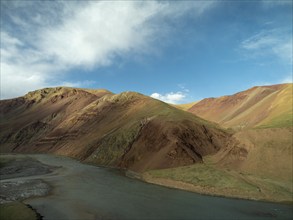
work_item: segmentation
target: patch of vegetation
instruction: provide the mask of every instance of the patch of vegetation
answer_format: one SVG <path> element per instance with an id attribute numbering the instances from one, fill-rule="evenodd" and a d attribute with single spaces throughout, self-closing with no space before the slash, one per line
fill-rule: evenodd
<path id="1" fill-rule="evenodd" d="M 8 203 L 2 204 L 0 206 L 0 219 L 7 220 L 37 220 L 38 218 L 37 213 L 35 212 L 30 208 L 24 204 L 20 202 L 10 202 L 12 203 Z"/>
<path id="2" fill-rule="evenodd" d="M 108 135 L 103 139 L 100 141 L 99 146 L 95 152 L 88 161 L 104 165 L 115 165 L 116 161 L 124 154 L 129 150 L 133 142 L 134 142 L 138 135 L 140 130 L 140 126 L 137 122 L 136 124 L 132 124 L 128 127 L 126 126 Z"/>
<path id="3" fill-rule="evenodd" d="M 201 193 L 208 193 L 226 196 L 234 196 L 242 198 L 248 198 L 265 200 L 292 203 L 292 198 L 293 194 L 292 189 L 292 181 L 286 181 L 270 178 L 266 176 L 256 175 L 240 172 L 226 168 L 214 167 L 216 166 L 209 164 L 206 157 L 205 160 L 208 164 L 197 164 L 189 166 L 167 169 L 155 170 L 149 171 L 146 173 L 156 180 L 156 178 L 164 180 L 173 180 L 194 185 L 195 186 L 194 190 Z M 176 183 L 174 183 L 173 187 L 177 187 Z"/>
<path id="4" fill-rule="evenodd" d="M 227 172 L 223 170 L 217 169 L 209 165 L 203 164 L 197 164 L 193 165 L 169 169 L 155 170 L 149 172 L 153 177 L 171 179 L 176 181 L 180 181 L 203 187 L 214 187 L 220 189 L 231 189 L 247 191 L 252 191 L 256 192 L 258 189 L 257 187 L 246 182 L 240 179 L 236 178 Z"/>
<path id="5" fill-rule="evenodd" d="M 255 128 L 277 128 L 288 127 L 292 127 L 293 125 L 293 117 L 292 112 L 287 112 L 289 113 L 285 113 L 274 118 L 268 122 L 264 124 L 258 126 Z"/>

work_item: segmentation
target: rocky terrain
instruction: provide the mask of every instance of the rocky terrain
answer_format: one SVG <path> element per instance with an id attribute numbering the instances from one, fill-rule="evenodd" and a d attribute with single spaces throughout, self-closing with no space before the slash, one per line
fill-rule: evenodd
<path id="1" fill-rule="evenodd" d="M 32 197 L 36 197 L 45 196 L 49 194 L 51 187 L 39 177 L 52 172 L 58 167 L 50 166 L 46 165 L 36 160 L 26 156 L 21 156 L 15 157 L 12 155 L 0 155 L 0 219 L 12 219 L 33 220 L 37 220 L 42 219 L 42 216 L 38 213 L 29 205 L 23 203 L 24 200 Z"/>
<path id="2" fill-rule="evenodd" d="M 43 196 L 48 194 L 50 190 L 50 186 L 43 181 L 37 178 L 38 175 L 48 174 L 54 171 L 57 167 L 50 166 L 43 164 L 36 160 L 32 159 L 28 157 L 20 157 L 16 158 L 5 156 L 5 158 L 1 156 L 0 159 L 1 164 L 0 169 L 1 182 L 0 183 L 0 204 L 8 203 L 15 201 L 21 201 L 27 198 L 34 196 Z M 30 177 L 35 175 L 35 179 L 26 179 L 21 177 Z"/>

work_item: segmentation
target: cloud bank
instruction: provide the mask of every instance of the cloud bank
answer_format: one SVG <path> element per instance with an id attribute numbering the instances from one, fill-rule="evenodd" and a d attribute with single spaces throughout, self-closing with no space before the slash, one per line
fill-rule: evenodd
<path id="1" fill-rule="evenodd" d="M 132 58 L 138 55 L 143 55 L 151 53 L 158 48 L 156 43 L 167 37 L 171 29 L 170 20 L 182 18 L 185 14 L 190 14 L 195 17 L 199 16 L 215 3 L 211 1 L 180 2 L 138 1 L 65 1 L 61 2 L 21 1 L 1 1 L 1 55 L 1 99 L 15 97 L 37 88 L 66 84 L 77 84 L 73 82 L 65 82 L 64 77 L 72 68 L 79 68 L 86 70 L 112 65 L 119 58 Z M 79 82 L 79 86 L 88 82 Z"/>

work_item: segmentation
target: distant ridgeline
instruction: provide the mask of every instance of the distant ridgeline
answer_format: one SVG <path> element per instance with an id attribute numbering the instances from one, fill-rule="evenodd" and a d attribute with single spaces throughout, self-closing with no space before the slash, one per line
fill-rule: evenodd
<path id="1" fill-rule="evenodd" d="M 292 127 L 293 107 L 292 103 L 293 97 L 292 84 L 280 84 L 278 85 L 254 87 L 245 91 L 229 96 L 224 96 L 217 98 L 207 98 L 188 106 L 189 105 L 180 105 L 177 107 L 183 107 L 187 106 L 189 107 L 184 109 L 194 114 L 207 120 L 216 122 L 225 127 L 231 127 L 235 129 L 258 128 L 290 127 Z"/>

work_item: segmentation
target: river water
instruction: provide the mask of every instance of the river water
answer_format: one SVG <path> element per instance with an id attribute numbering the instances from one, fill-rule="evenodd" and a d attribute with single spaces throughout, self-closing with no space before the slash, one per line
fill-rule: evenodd
<path id="1" fill-rule="evenodd" d="M 134 179 L 126 177 L 119 171 L 114 169 L 98 167 L 84 164 L 72 159 L 64 157 L 49 155 L 29 155 L 41 162 L 49 165 L 60 166 L 55 172 L 48 174 L 31 178 L 40 178 L 51 185 L 53 189 L 50 195 L 43 197 L 27 199 L 25 203 L 29 204 L 35 208 L 45 219 L 60 220 L 70 219 L 71 220 L 78 219 L 82 220 L 93 219 L 191 219 L 293 219 L 293 206 L 274 203 L 260 202 L 246 200 L 207 196 L 185 191 L 150 184 Z"/>

